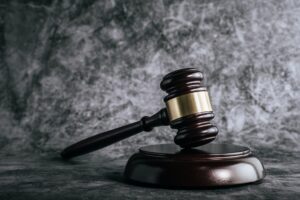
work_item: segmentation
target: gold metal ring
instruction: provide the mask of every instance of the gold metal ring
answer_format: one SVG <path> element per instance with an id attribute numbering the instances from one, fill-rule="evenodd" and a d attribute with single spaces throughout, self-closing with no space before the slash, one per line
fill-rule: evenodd
<path id="1" fill-rule="evenodd" d="M 207 91 L 201 91 L 199 92 L 195 92 L 175 97 L 167 101 L 166 103 L 170 121 L 192 114 L 210 111 L 212 111 L 212 109 L 208 93 Z"/>

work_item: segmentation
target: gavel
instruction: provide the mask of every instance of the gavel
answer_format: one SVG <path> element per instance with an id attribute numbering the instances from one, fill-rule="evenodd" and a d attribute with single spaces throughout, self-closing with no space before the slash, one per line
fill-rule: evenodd
<path id="1" fill-rule="evenodd" d="M 139 121 L 126 125 L 122 127 L 95 135 L 73 144 L 62 151 L 61 155 L 64 159 L 68 159 L 100 149 L 124 139 L 143 131 L 150 132 L 154 127 L 171 125 L 169 126 L 173 129 L 178 129 L 177 133 L 173 141 L 182 148 L 187 149 L 207 144 L 215 139 L 218 133 L 218 128 L 209 122 L 214 118 L 214 114 L 211 105 L 207 89 L 203 84 L 203 73 L 193 68 L 186 68 L 184 69 L 176 70 L 164 76 L 161 82 L 160 87 L 163 91 L 167 92 L 167 96 L 163 97 L 166 107 L 150 117 L 146 116 L 142 117 Z"/>

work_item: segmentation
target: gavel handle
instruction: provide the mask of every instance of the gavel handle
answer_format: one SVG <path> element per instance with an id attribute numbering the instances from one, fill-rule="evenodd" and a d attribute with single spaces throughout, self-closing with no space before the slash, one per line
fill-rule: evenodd
<path id="1" fill-rule="evenodd" d="M 162 109 L 157 113 L 150 117 L 146 116 L 139 121 L 105 132 L 101 133 L 85 139 L 74 144 L 64 149 L 61 153 L 62 158 L 67 159 L 88 153 L 105 147 L 119 141 L 141 132 L 144 131 L 151 131 L 154 127 L 158 126 L 169 125 L 169 121 L 166 109 Z"/>

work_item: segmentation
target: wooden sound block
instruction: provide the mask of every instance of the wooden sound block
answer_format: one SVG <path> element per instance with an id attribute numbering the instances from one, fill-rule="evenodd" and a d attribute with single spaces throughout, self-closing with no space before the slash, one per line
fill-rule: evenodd
<path id="1" fill-rule="evenodd" d="M 125 178 L 132 183 L 164 187 L 177 187 L 181 188 L 196 187 L 217 187 L 230 186 L 251 183 L 260 181 L 264 178 L 265 174 L 264 168 L 260 160 L 253 155 L 249 148 L 241 146 L 225 144 L 209 144 L 191 149 L 182 149 L 178 146 L 174 144 L 163 144 L 159 145 L 151 145 L 140 148 L 138 153 L 134 154 L 128 161 L 124 173 Z"/>

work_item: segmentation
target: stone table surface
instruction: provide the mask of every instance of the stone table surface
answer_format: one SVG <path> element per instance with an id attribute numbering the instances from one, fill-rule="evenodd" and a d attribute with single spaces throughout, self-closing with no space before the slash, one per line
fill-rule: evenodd
<path id="1" fill-rule="evenodd" d="M 182 190 L 176 189 L 149 188 L 129 184 L 124 181 L 122 175 L 128 156 L 115 159 L 112 158 L 87 155 L 70 161 L 63 161 L 57 155 L 37 156 L 33 155 L 23 156 L 1 156 L 0 169 L 0 199 L 57 199 L 147 199 L 199 199 L 203 200 L 208 199 L 281 199 L 300 199 L 300 183 L 299 152 L 294 152 L 265 148 L 261 148 L 258 152 L 254 152 L 260 157 L 264 164 L 267 171 L 267 176 L 261 184 L 244 185 L 244 186 L 211 190 L 203 189 Z"/>

